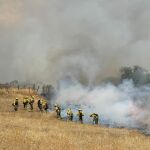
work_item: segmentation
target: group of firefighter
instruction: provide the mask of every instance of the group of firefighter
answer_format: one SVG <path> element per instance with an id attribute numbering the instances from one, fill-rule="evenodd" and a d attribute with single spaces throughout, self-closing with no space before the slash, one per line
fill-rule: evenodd
<path id="1" fill-rule="evenodd" d="M 69 121 L 73 121 L 74 114 L 71 108 L 68 108 L 67 111 L 67 120 Z M 93 118 L 93 124 L 96 124 L 97 125 L 99 121 L 99 115 L 95 113 L 94 113 L 89 116 L 92 118 Z M 80 109 L 79 108 L 77 114 L 79 122 L 83 123 L 83 119 L 84 115 L 83 111 Z M 57 104 L 54 105 L 57 116 L 57 118 L 61 118 L 61 107 Z"/>
<path id="2" fill-rule="evenodd" d="M 33 96 L 29 97 L 28 96 L 24 97 L 22 102 L 24 110 L 25 109 L 26 110 L 33 111 L 33 107 L 35 102 L 35 97 Z M 48 105 L 46 100 L 42 99 L 40 99 L 39 101 L 38 99 L 37 105 L 40 111 L 43 112 L 43 111 L 47 112 L 48 110 Z M 20 99 L 16 98 L 12 105 L 14 107 L 14 111 L 18 111 L 19 105 L 19 100 Z"/>
<path id="3" fill-rule="evenodd" d="M 25 110 L 30 109 L 30 111 L 33 111 L 33 106 L 35 101 L 35 97 L 34 96 L 28 97 L 29 96 L 25 97 L 24 97 L 23 101 L 22 104 L 23 102 L 23 107 Z M 48 110 L 48 106 L 47 101 L 42 99 L 43 100 L 39 99 L 41 100 L 38 100 L 37 105 L 40 111 L 43 112 L 43 111 L 47 112 Z M 71 108 L 68 108 L 67 111 L 67 120 L 69 121 L 73 121 L 74 115 L 74 114 Z M 55 104 L 54 107 L 55 111 L 57 115 L 57 118 L 61 119 L 61 107 L 57 104 Z M 96 124 L 97 125 L 99 121 L 99 115 L 95 113 L 94 113 L 89 116 L 92 118 L 93 118 L 93 124 Z M 77 114 L 79 122 L 83 123 L 83 119 L 84 115 L 83 111 L 80 109 L 79 108 Z M 14 111 L 18 111 L 19 105 L 19 100 L 17 97 L 12 105 L 14 107 Z"/>

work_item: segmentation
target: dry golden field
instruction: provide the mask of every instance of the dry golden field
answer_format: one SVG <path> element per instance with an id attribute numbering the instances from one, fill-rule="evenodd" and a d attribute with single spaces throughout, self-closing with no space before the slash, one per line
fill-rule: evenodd
<path id="1" fill-rule="evenodd" d="M 150 150 L 150 137 L 144 135 L 140 133 L 135 130 L 119 129 L 114 129 L 103 127 L 88 125 L 57 120 L 54 113 L 41 113 L 35 108 L 34 112 L 30 112 L 23 110 L 20 104 L 21 109 L 17 112 L 13 112 L 11 106 L 15 97 L 17 97 L 22 100 L 23 96 L 29 95 L 29 90 L 22 89 L 22 90 L 13 89 L 9 90 L 9 92 L 4 89 L 0 89 L 0 150 Z M 40 98 L 35 92 L 31 91 L 30 92 L 31 95 L 35 95 L 36 99 Z M 36 108 L 36 102 L 35 105 Z"/>

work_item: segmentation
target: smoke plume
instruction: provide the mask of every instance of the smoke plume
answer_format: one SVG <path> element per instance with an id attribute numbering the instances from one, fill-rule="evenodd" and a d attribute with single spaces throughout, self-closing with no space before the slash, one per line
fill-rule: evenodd
<path id="1" fill-rule="evenodd" d="M 149 60 L 150 54 L 149 49 L 150 45 L 149 14 L 150 2 L 146 0 L 121 1 L 117 0 L 113 1 L 109 0 L 62 0 L 21 0 L 16 0 L 12 2 L 11 0 L 0 0 L 0 67 L 1 71 L 0 82 L 16 79 L 23 80 L 49 81 L 54 83 L 65 76 L 73 76 L 83 83 L 90 84 L 96 83 L 109 76 L 116 76 L 121 66 L 138 65 L 145 68 L 150 69 L 150 64 Z"/>

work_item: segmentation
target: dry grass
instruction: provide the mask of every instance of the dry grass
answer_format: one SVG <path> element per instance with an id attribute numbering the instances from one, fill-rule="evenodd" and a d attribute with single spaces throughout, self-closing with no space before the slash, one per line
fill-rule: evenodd
<path id="1" fill-rule="evenodd" d="M 26 150 L 150 150 L 150 137 L 141 134 L 136 131 L 124 129 L 113 129 L 102 127 L 87 125 L 83 125 L 78 123 L 74 123 L 62 121 L 56 119 L 54 114 L 52 113 L 29 112 L 22 110 L 22 109 L 17 112 L 10 112 L 11 103 L 13 102 L 13 98 L 17 97 L 21 99 L 26 95 L 29 94 L 28 91 L 24 90 L 18 92 L 16 89 L 12 89 L 12 91 L 8 93 L 4 90 L 0 92 L 0 100 L 1 104 L 0 109 L 0 150 L 21 150 L 19 149 Z M 32 91 L 30 92 L 35 95 L 38 99 L 39 96 Z"/>

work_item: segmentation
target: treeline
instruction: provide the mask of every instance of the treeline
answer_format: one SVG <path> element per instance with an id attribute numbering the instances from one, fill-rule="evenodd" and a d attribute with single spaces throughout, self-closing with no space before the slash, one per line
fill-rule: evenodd
<path id="1" fill-rule="evenodd" d="M 40 88 L 39 84 L 35 83 L 21 82 L 17 81 L 19 80 L 16 80 L 2 84 L 0 84 L 0 87 L 5 88 L 5 87 L 10 88 L 18 88 L 18 90 L 21 89 L 32 89 L 38 92 Z"/>
<path id="2" fill-rule="evenodd" d="M 132 79 L 135 85 L 140 85 L 149 84 L 150 82 L 150 73 L 146 70 L 143 68 L 139 66 L 136 66 L 132 67 L 122 67 L 120 71 L 121 73 L 121 81 L 123 81 L 125 79 Z"/>
<path id="3" fill-rule="evenodd" d="M 30 94 L 30 90 L 33 90 L 37 92 L 47 99 L 50 100 L 55 96 L 55 89 L 52 85 L 48 84 L 37 83 L 33 83 L 26 81 L 28 82 L 20 82 L 17 80 L 16 80 L 2 84 L 0 84 L 0 89 L 5 88 L 9 93 L 9 89 L 11 88 L 15 88 L 19 90 L 22 89 L 28 89 L 29 91 Z"/>
<path id="4" fill-rule="evenodd" d="M 103 80 L 104 83 L 110 83 L 110 82 L 115 85 L 117 86 L 118 85 L 124 81 L 122 80 L 132 80 L 135 86 L 145 85 L 146 84 L 150 84 L 150 75 L 149 71 L 148 71 L 145 69 L 139 66 L 124 66 L 126 67 L 121 67 L 119 72 L 120 72 L 118 76 L 114 77 L 109 77 Z"/>

